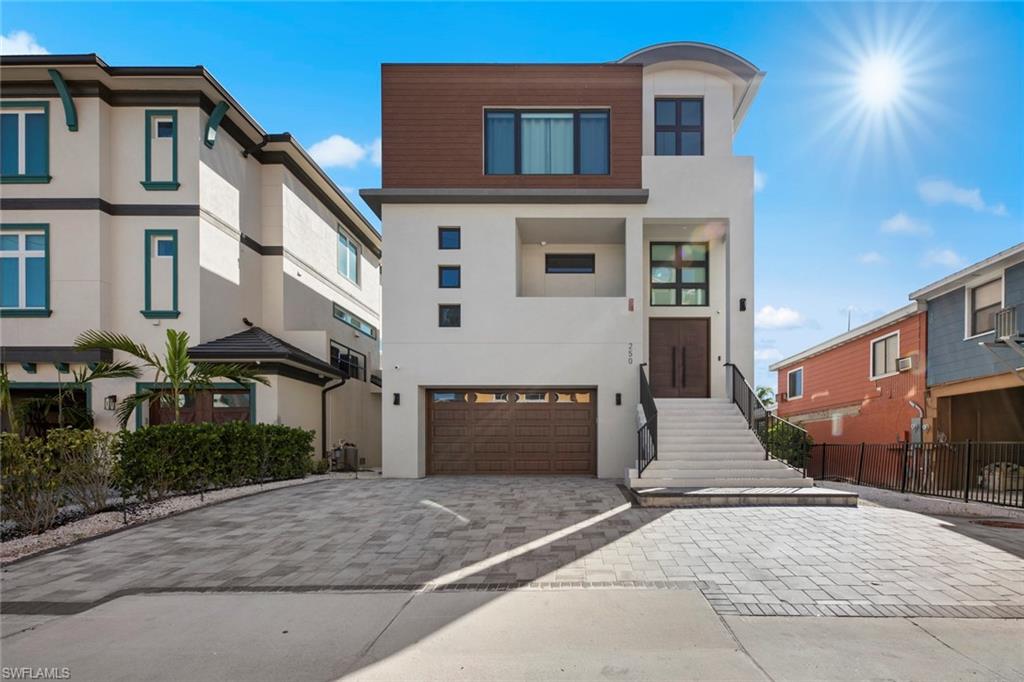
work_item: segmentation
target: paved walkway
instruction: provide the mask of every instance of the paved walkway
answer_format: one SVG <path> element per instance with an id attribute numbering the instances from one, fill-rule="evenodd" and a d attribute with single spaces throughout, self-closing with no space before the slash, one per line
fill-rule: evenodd
<path id="1" fill-rule="evenodd" d="M 632 509 L 614 483 L 590 479 L 514 478 L 433 478 L 418 480 L 331 481 L 276 491 L 199 510 L 8 566 L 2 571 L 3 612 L 10 614 L 77 613 L 119 596 L 166 591 L 303 591 L 373 589 L 406 590 L 628 588 L 701 590 L 719 614 L 1024 618 L 1024 531 L 982 527 L 965 520 L 947 520 L 873 506 L 854 508 Z"/>

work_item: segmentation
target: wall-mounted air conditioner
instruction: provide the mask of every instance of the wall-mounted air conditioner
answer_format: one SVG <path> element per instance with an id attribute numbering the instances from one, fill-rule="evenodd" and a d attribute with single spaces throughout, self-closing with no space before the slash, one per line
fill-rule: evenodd
<path id="1" fill-rule="evenodd" d="M 913 356 L 906 356 L 908 357 L 897 358 L 897 368 L 899 372 L 910 371 L 913 367 Z"/>

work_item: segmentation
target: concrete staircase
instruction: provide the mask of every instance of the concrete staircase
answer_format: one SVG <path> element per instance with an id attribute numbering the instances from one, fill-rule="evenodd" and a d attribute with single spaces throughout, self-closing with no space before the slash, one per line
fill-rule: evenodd
<path id="1" fill-rule="evenodd" d="M 737 407 L 728 399 L 656 399 L 658 456 L 638 478 L 635 468 L 628 470 L 627 485 L 634 489 L 670 488 L 675 489 L 717 488 L 732 489 L 766 488 L 781 489 L 808 488 L 813 486 L 812 479 L 803 477 L 802 473 L 777 460 L 765 458 L 765 451 Z"/>

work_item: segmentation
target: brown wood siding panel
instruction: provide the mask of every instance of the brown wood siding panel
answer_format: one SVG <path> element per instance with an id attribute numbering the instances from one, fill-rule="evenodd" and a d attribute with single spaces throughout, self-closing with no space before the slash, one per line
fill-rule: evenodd
<path id="1" fill-rule="evenodd" d="M 383 188 L 641 188 L 642 139 L 642 68 L 636 65 L 594 65 L 383 65 L 382 70 L 382 132 Z M 563 176 L 490 176 L 483 174 L 483 111 L 495 107 L 549 107 L 553 108 L 606 107 L 611 111 L 611 171 L 610 175 Z"/>

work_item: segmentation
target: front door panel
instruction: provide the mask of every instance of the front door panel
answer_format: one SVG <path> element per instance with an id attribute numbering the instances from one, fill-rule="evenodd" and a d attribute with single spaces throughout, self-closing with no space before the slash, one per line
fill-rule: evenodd
<path id="1" fill-rule="evenodd" d="M 650 320 L 649 353 L 650 380 L 653 394 L 658 398 L 696 398 L 709 397 L 709 320 L 705 318 L 655 318 Z"/>

